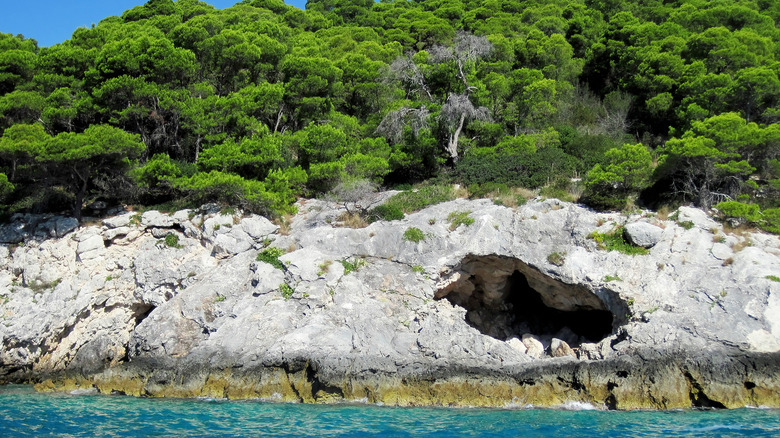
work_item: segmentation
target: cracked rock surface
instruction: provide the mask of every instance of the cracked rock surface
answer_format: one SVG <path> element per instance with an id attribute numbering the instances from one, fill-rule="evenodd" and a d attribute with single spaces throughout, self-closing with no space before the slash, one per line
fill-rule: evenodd
<path id="1" fill-rule="evenodd" d="M 495 205 L 489 200 L 457 200 L 433 206 L 398 221 L 376 222 L 360 230 L 338 226 L 342 207 L 320 200 L 301 201 L 298 213 L 284 230 L 259 215 L 225 214 L 211 206 L 169 214 L 125 212 L 78 228 L 59 218 L 18 217 L 0 229 L 13 242 L 0 247 L 0 380 L 8 382 L 34 381 L 42 389 L 91 388 L 134 395 L 244 397 L 307 402 L 362 401 L 401 405 L 551 405 L 578 400 L 609 409 L 780 405 L 780 268 L 780 239 L 761 233 L 728 234 L 701 210 L 681 207 L 674 222 L 645 212 L 632 215 L 597 213 L 572 204 L 538 199 L 514 209 Z M 607 233 L 621 226 L 652 243 L 647 254 L 633 256 L 603 249 L 590 237 L 594 231 Z M 268 246 L 283 249 L 281 270 L 256 258 L 258 253 Z M 452 229 L 448 219 L 453 212 L 467 213 L 475 222 Z M 417 243 L 404 239 L 404 232 L 414 226 L 426 237 Z"/>

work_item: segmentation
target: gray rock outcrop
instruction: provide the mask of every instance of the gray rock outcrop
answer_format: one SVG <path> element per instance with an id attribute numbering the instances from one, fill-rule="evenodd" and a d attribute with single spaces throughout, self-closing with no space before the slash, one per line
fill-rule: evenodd
<path id="1" fill-rule="evenodd" d="M 610 409 L 780 405 L 780 282 L 780 252 L 777 237 L 759 233 L 730 234 L 698 209 L 680 208 L 675 221 L 659 219 L 649 212 L 632 215 L 598 213 L 556 200 L 536 200 L 515 209 L 495 205 L 488 200 L 458 200 L 436 205 L 393 222 L 377 222 L 359 230 L 331 225 L 341 211 L 336 204 L 314 200 L 299 203 L 299 212 L 284 231 L 263 217 L 219 210 L 213 206 L 167 214 L 158 212 L 126 213 L 58 235 L 36 232 L 39 223 L 58 223 L 56 218 L 16 220 L 0 228 L 0 234 L 25 245 L 0 247 L 0 342 L 0 381 L 36 381 L 41 389 L 88 387 L 137 395 L 243 397 L 314 402 L 349 400 L 401 405 L 418 404 L 507 406 L 520 404 L 553 405 L 574 399 Z M 615 231 L 622 225 L 635 244 L 650 248 L 646 256 L 604 251 L 589 235 Z M 271 264 L 257 259 L 257 254 L 270 245 L 285 253 Z M 448 219 L 453 211 L 468 214 L 475 222 L 451 229 Z M 421 229 L 425 239 L 413 243 L 402 237 L 409 228 Z"/>
<path id="2" fill-rule="evenodd" d="M 634 222 L 626 225 L 624 231 L 626 237 L 629 243 L 645 248 L 650 248 L 657 244 L 661 240 L 664 230 L 657 226 L 644 222 Z"/>

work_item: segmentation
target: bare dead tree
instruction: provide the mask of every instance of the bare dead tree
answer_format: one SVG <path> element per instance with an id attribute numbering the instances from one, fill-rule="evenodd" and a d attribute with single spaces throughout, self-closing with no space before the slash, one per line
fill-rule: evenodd
<path id="1" fill-rule="evenodd" d="M 469 65 L 486 56 L 492 51 L 492 45 L 486 36 L 476 36 L 468 32 L 462 31 L 458 31 L 454 40 L 454 45 L 451 47 L 438 45 L 433 47 L 429 50 L 432 62 L 439 63 L 453 61 L 458 69 L 458 77 L 466 87 L 468 94 L 474 89 L 468 82 L 466 74 Z"/>
<path id="2" fill-rule="evenodd" d="M 429 110 L 424 106 L 417 108 L 403 107 L 398 110 L 389 112 L 380 123 L 376 130 L 376 132 L 382 135 L 393 143 L 399 143 L 402 139 L 405 126 L 409 126 L 413 134 L 417 136 L 419 131 L 428 127 Z"/>
<path id="3" fill-rule="evenodd" d="M 406 55 L 396 58 L 389 67 L 389 73 L 388 78 L 399 82 L 406 88 L 408 92 L 414 91 L 421 95 L 419 97 L 427 96 L 428 100 L 433 101 L 433 97 L 428 87 L 423 74 L 419 67 L 412 59 L 413 53 L 407 53 Z"/>
<path id="4" fill-rule="evenodd" d="M 466 121 L 469 120 L 490 120 L 489 109 L 485 107 L 476 107 L 470 100 L 468 94 L 450 94 L 445 104 L 441 110 L 441 117 L 450 132 L 447 145 L 444 148 L 454 162 L 457 162 L 459 157 L 458 152 L 458 140 Z"/>
<path id="5" fill-rule="evenodd" d="M 476 107 L 470 100 L 470 94 L 477 89 L 469 84 L 467 73 L 479 59 L 489 54 L 492 50 L 492 45 L 486 37 L 473 35 L 464 31 L 459 31 L 456 35 L 453 46 L 435 45 L 428 50 L 430 62 L 436 64 L 453 62 L 457 70 L 457 76 L 465 88 L 463 94 L 449 93 L 441 109 L 440 121 L 447 127 L 449 134 L 445 149 L 454 163 L 458 160 L 458 141 L 464 127 L 469 120 L 489 120 L 489 110 L 484 107 Z M 424 107 L 417 109 L 405 107 L 388 113 L 377 128 L 377 132 L 383 135 L 392 142 L 397 143 L 401 141 L 404 127 L 409 125 L 416 136 L 420 129 L 427 127 L 428 110 Z M 413 53 L 396 59 L 389 67 L 389 78 L 399 82 L 409 90 L 416 90 L 421 97 L 425 96 L 431 101 L 435 101 L 422 71 L 413 59 Z"/>

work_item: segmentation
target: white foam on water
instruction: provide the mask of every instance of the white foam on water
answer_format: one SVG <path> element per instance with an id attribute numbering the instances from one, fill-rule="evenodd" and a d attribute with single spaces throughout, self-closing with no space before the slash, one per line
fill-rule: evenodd
<path id="1" fill-rule="evenodd" d="M 595 406 L 591 404 L 586 402 L 572 401 L 568 401 L 560 405 L 554 407 L 557 409 L 571 411 L 585 411 L 598 410 Z"/>
<path id="2" fill-rule="evenodd" d="M 93 395 L 98 393 L 97 389 L 95 388 L 86 388 L 82 389 L 76 389 L 69 392 L 70 395 Z"/>

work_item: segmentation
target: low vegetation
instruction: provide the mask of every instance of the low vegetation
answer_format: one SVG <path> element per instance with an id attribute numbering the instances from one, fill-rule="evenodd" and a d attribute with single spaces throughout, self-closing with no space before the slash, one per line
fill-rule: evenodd
<path id="1" fill-rule="evenodd" d="M 595 231 L 588 236 L 598 244 L 599 248 L 609 251 L 616 251 L 630 255 L 645 255 L 649 253 L 648 249 L 630 244 L 625 238 L 624 233 L 624 229 L 621 225 L 609 232 L 603 233 Z"/>
<path id="2" fill-rule="evenodd" d="M 455 211 L 451 212 L 448 216 L 448 220 L 450 224 L 449 230 L 453 231 L 462 225 L 469 226 L 474 223 L 474 218 L 470 217 L 471 211 Z"/>
<path id="3" fill-rule="evenodd" d="M 403 236 L 403 240 L 415 243 L 418 243 L 425 240 L 426 236 L 424 232 L 418 228 L 414 227 L 410 227 L 404 232 Z"/>
<path id="4" fill-rule="evenodd" d="M 263 250 L 257 255 L 256 260 L 267 263 L 273 266 L 274 268 L 283 270 L 285 268 L 283 262 L 278 258 L 286 253 L 282 249 L 271 247 Z"/>

